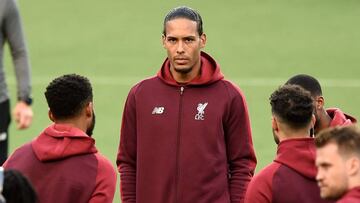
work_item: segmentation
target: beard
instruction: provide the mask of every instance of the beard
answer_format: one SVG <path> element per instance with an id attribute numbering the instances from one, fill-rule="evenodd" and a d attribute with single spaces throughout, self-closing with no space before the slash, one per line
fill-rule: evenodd
<path id="1" fill-rule="evenodd" d="M 93 132 L 95 125 L 95 114 L 93 110 L 93 115 L 92 120 L 89 127 L 87 128 L 86 133 L 90 138 L 93 134 Z"/>
<path id="2" fill-rule="evenodd" d="M 272 129 L 273 135 L 274 140 L 277 145 L 280 143 L 279 139 L 275 133 L 274 129 Z"/>

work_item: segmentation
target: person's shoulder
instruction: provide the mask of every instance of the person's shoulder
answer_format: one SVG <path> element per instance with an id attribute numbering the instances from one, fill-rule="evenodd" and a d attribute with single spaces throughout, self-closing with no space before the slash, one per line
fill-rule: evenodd
<path id="1" fill-rule="evenodd" d="M 228 91 L 229 91 L 239 94 L 239 93 L 242 94 L 242 90 L 240 88 L 237 84 L 230 80 L 224 79 L 222 79 L 218 82 L 221 82 L 224 86 L 224 87 L 228 89 Z"/>
<path id="2" fill-rule="evenodd" d="M 260 171 L 259 173 L 254 176 L 249 184 L 246 194 L 245 202 L 248 203 L 262 203 L 271 202 L 272 198 L 272 181 L 273 177 L 280 165 L 279 163 L 273 162 Z"/>
<path id="3" fill-rule="evenodd" d="M 112 167 L 113 169 L 111 161 L 109 159 L 99 152 L 95 153 L 95 155 L 98 161 L 98 164 L 104 166 L 109 167 L 109 165 L 111 169 Z"/>
<path id="4" fill-rule="evenodd" d="M 230 100 L 235 99 L 239 99 L 244 101 L 245 100 L 245 96 L 243 92 L 238 85 L 231 81 L 226 79 L 222 79 L 218 82 L 222 84 L 225 92 L 227 92 L 227 94 L 230 99 Z"/>
<path id="5" fill-rule="evenodd" d="M 33 154 L 32 145 L 31 147 L 32 141 L 30 141 L 15 149 L 14 151 L 8 158 L 3 165 L 5 168 L 8 167 L 12 167 L 12 166 L 17 164 L 17 161 L 21 161 L 25 159 Z"/>
<path id="6" fill-rule="evenodd" d="M 152 84 L 157 81 L 159 80 L 157 76 L 151 76 L 153 77 L 149 77 L 141 80 L 134 85 L 132 87 L 130 91 L 131 92 L 135 93 L 141 88 L 144 86 L 146 86 Z"/>
<path id="7" fill-rule="evenodd" d="M 274 162 L 268 165 L 264 168 L 257 174 L 253 177 L 254 181 L 262 182 L 263 181 L 267 181 L 265 180 L 271 181 L 278 168 L 282 165 L 276 162 Z"/>

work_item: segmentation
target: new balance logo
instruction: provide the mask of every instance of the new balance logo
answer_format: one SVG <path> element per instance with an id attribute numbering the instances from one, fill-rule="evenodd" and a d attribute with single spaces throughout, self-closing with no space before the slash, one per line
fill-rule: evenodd
<path id="1" fill-rule="evenodd" d="M 163 114 L 164 112 L 164 107 L 155 107 L 152 112 L 152 114 Z"/>
<path id="2" fill-rule="evenodd" d="M 199 103 L 197 109 L 198 112 L 195 116 L 195 120 L 204 120 L 205 118 L 205 114 L 204 116 L 205 112 L 205 108 L 206 108 L 208 104 L 207 102 L 203 104 L 201 103 Z"/>

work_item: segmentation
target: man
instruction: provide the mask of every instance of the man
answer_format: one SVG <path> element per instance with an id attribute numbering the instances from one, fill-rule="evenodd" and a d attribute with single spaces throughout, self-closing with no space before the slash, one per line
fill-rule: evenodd
<path id="1" fill-rule="evenodd" d="M 242 202 L 248 183 L 252 177 L 256 163 L 247 108 L 244 97 L 240 90 L 224 78 L 219 66 L 209 55 L 200 50 L 206 46 L 206 36 L 203 32 L 202 19 L 198 12 L 188 7 L 177 7 L 170 11 L 164 19 L 164 27 L 162 39 L 163 45 L 167 52 L 167 58 L 156 76 L 138 83 L 130 91 L 124 109 L 121 132 L 121 138 L 117 160 L 121 183 L 121 194 L 123 203 L 133 202 L 164 203 L 174 202 L 181 203 L 193 202 L 200 203 L 213 203 Z"/>
<path id="2" fill-rule="evenodd" d="M 91 202 L 112 203 L 116 185 L 116 173 L 110 162 L 98 152 L 95 146 L 95 140 L 91 137 L 95 124 L 95 116 L 93 106 L 93 97 L 91 85 L 87 78 L 73 74 L 59 77 L 55 79 L 47 86 L 45 95 L 49 108 L 49 119 L 55 123 L 48 127 L 37 137 L 32 141 L 17 149 L 4 164 L 4 168 L 9 169 L 16 169 L 23 173 L 32 183 L 38 195 L 39 202 L 72 202 L 83 203 Z"/>
<path id="3" fill-rule="evenodd" d="M 316 154 L 316 165 L 318 169 L 318 172 L 316 177 L 320 188 L 322 198 L 327 199 L 337 199 L 339 203 L 356 203 L 360 202 L 360 128 L 354 125 L 349 126 L 335 127 L 322 131 L 316 138 L 316 145 L 317 149 Z"/>
<path id="4" fill-rule="evenodd" d="M 13 116 L 17 124 L 17 129 L 24 129 L 29 127 L 31 123 L 33 115 L 31 107 L 32 100 L 30 96 L 31 92 L 30 79 L 30 69 L 27 52 L 22 30 L 20 17 L 17 6 L 14 0 L 1 0 L 0 3 L 0 74 L 0 167 L 6 159 L 8 151 L 8 129 L 10 122 L 10 105 L 8 92 L 5 80 L 5 75 L 3 65 L 3 48 L 6 41 L 8 41 L 15 69 L 17 84 L 17 95 L 18 101 L 13 110 Z"/>
<path id="5" fill-rule="evenodd" d="M 316 122 L 314 128 L 314 132 L 316 136 L 320 131 L 329 127 L 338 126 L 349 125 L 357 122 L 355 118 L 349 115 L 344 113 L 338 108 L 333 108 L 325 109 L 324 104 L 325 106 L 325 100 L 322 94 L 322 90 L 320 84 L 317 79 L 311 76 L 303 74 L 299 74 L 294 76 L 287 81 L 286 84 L 293 84 L 298 85 L 302 87 L 306 90 L 310 91 L 311 94 L 315 102 L 315 112 Z"/>
<path id="6" fill-rule="evenodd" d="M 320 199 L 320 193 L 315 178 L 316 174 L 315 159 L 315 146 L 314 139 L 310 137 L 310 130 L 314 124 L 315 118 L 313 115 L 313 101 L 309 92 L 296 85 L 284 85 L 271 94 L 270 101 L 272 113 L 272 126 L 275 142 L 278 144 L 277 155 L 274 161 L 255 176 L 250 183 L 246 194 L 245 203 L 252 203 L 320 203 L 325 201 Z"/>

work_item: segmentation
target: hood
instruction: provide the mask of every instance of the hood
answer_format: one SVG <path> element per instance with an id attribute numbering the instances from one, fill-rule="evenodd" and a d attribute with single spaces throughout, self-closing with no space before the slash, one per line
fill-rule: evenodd
<path id="1" fill-rule="evenodd" d="M 343 113 L 340 109 L 336 108 L 328 108 L 330 109 L 326 109 L 326 110 L 328 114 L 332 119 L 330 126 L 337 126 L 341 125 L 341 126 L 345 125 L 349 125 L 353 123 L 356 123 L 357 121 L 355 118 L 347 114 Z"/>
<path id="2" fill-rule="evenodd" d="M 224 78 L 224 77 L 220 70 L 220 67 L 212 57 L 204 52 L 201 52 L 201 66 L 200 75 L 192 80 L 186 85 L 204 85 L 213 83 Z M 157 75 L 161 80 L 170 85 L 179 86 L 181 85 L 179 84 L 174 80 L 170 71 L 170 62 L 167 58 L 164 62 L 160 70 Z"/>
<path id="3" fill-rule="evenodd" d="M 95 147 L 95 140 L 87 135 L 81 130 L 72 126 L 64 124 L 53 124 L 45 129 L 39 136 L 34 139 L 32 143 L 32 147 L 38 159 L 42 161 L 58 160 L 77 155 L 93 153 L 97 153 L 97 149 Z"/>
<path id="4" fill-rule="evenodd" d="M 278 146 L 277 155 L 275 162 L 283 164 L 296 171 L 306 177 L 311 179 L 315 179 L 317 171 L 315 164 L 316 150 L 315 144 L 313 138 L 298 138 L 294 139 L 290 139 L 282 141 Z"/>

